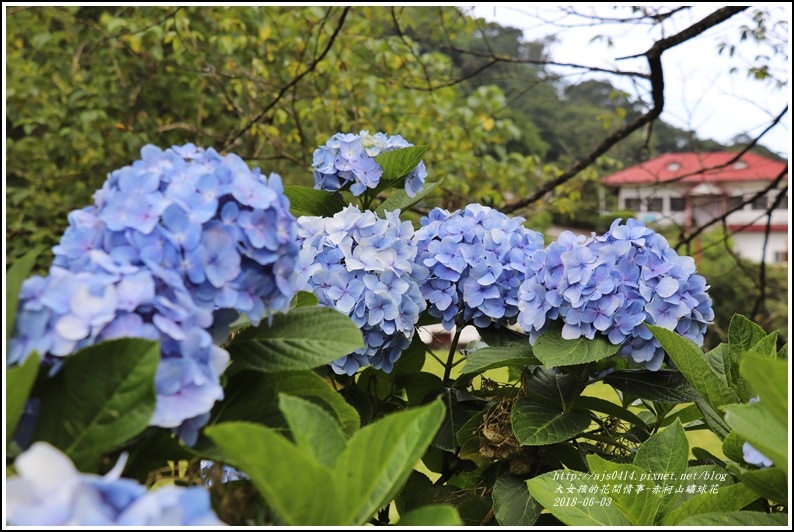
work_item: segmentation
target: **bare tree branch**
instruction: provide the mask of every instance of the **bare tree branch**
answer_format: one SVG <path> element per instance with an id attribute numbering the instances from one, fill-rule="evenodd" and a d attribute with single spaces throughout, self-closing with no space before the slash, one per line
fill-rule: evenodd
<path id="1" fill-rule="evenodd" d="M 502 55 L 481 52 L 466 49 L 451 45 L 438 45 L 439 49 L 488 59 L 495 62 L 538 65 L 545 66 L 556 66 L 574 68 L 592 72 L 599 72 L 622 76 L 639 77 L 649 79 L 649 74 L 633 71 L 617 70 L 570 63 L 563 63 L 549 60 L 535 59 L 525 59 Z"/>
<path id="2" fill-rule="evenodd" d="M 682 43 L 723 22 L 747 7 L 723 7 L 698 22 L 675 35 L 657 41 L 648 51 L 635 57 L 644 55 L 649 63 L 650 71 L 651 90 L 653 105 L 650 110 L 606 137 L 599 145 L 586 156 L 578 160 L 557 177 L 545 183 L 529 196 L 507 203 L 500 208 L 503 212 L 510 213 L 527 206 L 540 199 L 553 189 L 563 184 L 594 163 L 600 156 L 604 154 L 613 146 L 635 131 L 657 119 L 661 115 L 664 105 L 664 77 L 661 59 L 663 53 L 667 50 Z"/>
<path id="3" fill-rule="evenodd" d="M 786 189 L 779 192 L 768 209 L 768 213 L 764 234 L 764 240 L 762 248 L 761 259 L 759 274 L 759 290 L 753 308 L 752 316 L 758 316 L 764 305 L 766 297 L 766 253 L 771 230 L 772 211 L 778 207 L 788 190 Z"/>
<path id="4" fill-rule="evenodd" d="M 571 8 L 563 8 L 563 12 L 575 16 L 591 20 L 592 22 L 585 24 L 578 24 L 566 26 L 567 27 L 575 27 L 595 25 L 599 25 L 607 23 L 616 23 L 620 24 L 629 23 L 633 24 L 644 23 L 655 25 L 660 23 L 683 10 L 690 9 L 692 6 L 682 6 L 663 13 L 658 13 L 648 14 L 644 12 L 642 16 L 634 17 L 607 17 L 591 15 L 587 15 L 576 11 Z"/>
<path id="5" fill-rule="evenodd" d="M 676 34 L 655 42 L 653 46 L 645 53 L 626 57 L 619 59 L 626 59 L 644 56 L 649 57 L 661 57 L 662 53 L 697 36 L 707 30 L 727 20 L 737 14 L 747 9 L 747 7 L 737 6 L 735 7 L 724 7 L 707 16 L 698 22 Z"/>

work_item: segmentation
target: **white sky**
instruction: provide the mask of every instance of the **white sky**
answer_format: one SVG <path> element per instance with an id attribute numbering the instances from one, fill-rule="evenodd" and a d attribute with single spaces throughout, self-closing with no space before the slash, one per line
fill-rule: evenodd
<path id="1" fill-rule="evenodd" d="M 746 73 L 748 62 L 760 53 L 769 54 L 769 50 L 748 41 L 739 42 L 740 25 L 752 23 L 748 14 L 741 13 L 695 38 L 665 52 L 662 57 L 665 79 L 665 107 L 661 119 L 677 127 L 695 130 L 700 138 L 709 138 L 728 144 L 735 135 L 744 133 L 754 136 L 760 134 L 791 100 L 790 85 L 778 90 L 769 82 L 749 79 Z M 555 27 L 538 19 L 555 20 L 560 18 L 558 7 L 547 3 L 533 4 L 526 3 L 513 5 L 498 4 L 470 6 L 472 15 L 524 30 L 526 40 L 535 40 L 554 33 L 559 41 L 550 48 L 552 61 L 647 72 L 647 61 L 644 57 L 618 61 L 614 59 L 643 53 L 661 36 L 658 28 L 637 25 L 581 26 L 566 28 Z M 790 111 L 777 126 L 763 137 L 760 143 L 788 158 L 791 146 Z M 701 4 L 677 14 L 668 21 L 677 21 L 676 25 L 667 26 L 668 36 L 680 31 L 722 6 Z M 571 83 L 591 78 L 609 80 L 615 87 L 635 96 L 638 90 L 625 77 L 587 73 L 567 77 Z M 626 10 L 616 11 L 611 6 L 595 7 L 591 5 L 572 5 L 577 11 L 590 13 L 596 8 L 601 16 L 627 16 Z M 788 82 L 790 62 L 778 56 L 771 58 L 770 66 L 777 76 Z M 791 22 L 791 6 L 786 4 L 766 4 L 778 17 Z M 726 53 L 718 55 L 718 43 L 727 36 L 736 47 L 736 55 L 732 58 Z M 596 34 L 606 34 L 612 37 L 613 46 L 609 48 L 604 40 L 591 42 Z M 570 25 L 584 21 L 570 16 L 559 22 Z M 644 81 L 638 89 L 647 95 L 650 84 Z M 739 72 L 730 74 L 731 67 L 739 67 Z M 557 68 L 557 72 L 575 72 Z"/>

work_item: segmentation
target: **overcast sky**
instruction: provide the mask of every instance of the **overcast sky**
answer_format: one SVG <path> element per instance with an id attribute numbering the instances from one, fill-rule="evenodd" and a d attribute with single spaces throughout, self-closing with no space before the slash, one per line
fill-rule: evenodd
<path id="1" fill-rule="evenodd" d="M 738 134 L 759 135 L 790 101 L 791 88 L 776 89 L 770 82 L 749 79 L 746 73 L 748 62 L 760 53 L 771 55 L 768 50 L 747 41 L 739 42 L 740 26 L 751 22 L 750 16 L 741 13 L 694 39 L 665 52 L 662 57 L 665 79 L 665 108 L 661 119 L 677 127 L 695 130 L 700 138 L 710 138 L 727 144 Z M 515 5 L 482 5 L 470 7 L 472 15 L 524 30 L 526 40 L 535 40 L 554 34 L 559 41 L 550 48 L 553 61 L 648 72 L 647 61 L 643 58 L 615 61 L 616 58 L 639 54 L 645 51 L 660 37 L 659 28 L 634 25 L 582 26 L 583 19 L 569 16 L 561 19 L 558 7 L 546 3 Z M 785 157 L 789 156 L 791 144 L 790 112 L 776 128 L 765 135 L 761 143 Z M 667 36 L 676 33 L 721 7 L 707 4 L 700 4 L 678 14 L 673 18 L 678 24 L 666 26 Z M 637 94 L 637 89 L 624 78 L 602 74 L 578 74 L 567 78 L 573 83 L 589 77 L 607 79 L 615 86 L 633 95 Z M 789 64 L 783 57 L 772 56 L 770 64 L 776 76 L 788 82 Z M 773 14 L 790 22 L 792 9 L 786 4 L 769 5 Z M 736 45 L 736 55 L 732 58 L 726 53 L 718 55 L 718 44 L 727 38 Z M 616 11 L 610 6 L 598 7 L 600 16 L 626 15 L 626 11 Z M 603 41 L 590 41 L 598 33 L 610 35 L 614 45 L 610 47 Z M 590 14 L 596 8 L 591 5 L 579 5 L 574 8 Z M 640 89 L 647 94 L 649 86 L 646 81 Z M 574 27 L 559 27 L 543 20 Z M 739 67 L 739 72 L 730 74 L 731 67 Z"/>

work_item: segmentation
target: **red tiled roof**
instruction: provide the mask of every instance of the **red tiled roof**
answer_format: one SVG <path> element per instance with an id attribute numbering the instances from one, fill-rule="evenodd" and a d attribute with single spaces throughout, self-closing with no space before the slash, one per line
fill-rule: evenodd
<path id="1" fill-rule="evenodd" d="M 750 152 L 743 155 L 738 162 L 722 167 L 737 154 L 730 152 L 712 152 L 710 153 L 669 153 L 602 178 L 602 184 L 609 186 L 656 183 L 677 180 L 684 183 L 760 181 L 771 181 L 782 171 L 787 168 L 787 163 L 775 161 Z M 701 173 L 700 170 L 719 167 Z"/>
<path id="2" fill-rule="evenodd" d="M 732 233 L 744 232 L 753 233 L 766 232 L 767 228 L 766 224 L 745 225 L 731 224 L 727 224 L 727 230 Z M 769 233 L 788 233 L 789 229 L 789 225 L 777 224 L 770 224 L 769 229 Z"/>

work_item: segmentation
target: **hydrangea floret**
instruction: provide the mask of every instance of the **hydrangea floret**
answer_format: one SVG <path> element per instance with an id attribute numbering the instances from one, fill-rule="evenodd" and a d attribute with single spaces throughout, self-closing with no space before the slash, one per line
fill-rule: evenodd
<path id="1" fill-rule="evenodd" d="M 747 442 L 744 442 L 742 447 L 743 457 L 744 461 L 762 468 L 767 468 L 772 466 L 773 462 Z"/>
<path id="2" fill-rule="evenodd" d="M 453 213 L 437 207 L 421 220 L 421 227 L 416 233 L 418 252 L 417 262 L 430 269 L 429 277 L 421 284 L 422 293 L 428 302 L 430 315 L 441 319 L 445 329 L 450 330 L 456 325 L 471 324 L 482 328 L 494 322 L 499 325 L 515 323 L 518 312 L 518 290 L 530 265 L 531 257 L 545 245 L 542 235 L 523 226 L 524 218 L 510 217 L 492 208 L 476 204 L 471 204 Z"/>
<path id="3" fill-rule="evenodd" d="M 621 345 L 620 353 L 651 370 L 659 369 L 664 361 L 664 351 L 644 322 L 672 330 L 702 346 L 707 328 L 714 316 L 705 278 L 696 274 L 694 258 L 678 255 L 663 236 L 631 218 L 623 225 L 618 218 L 604 235 L 587 237 L 566 231 L 558 239 L 532 258 L 531 268 L 519 290 L 519 325 L 529 333 L 532 341 L 554 320 L 562 320 L 562 338 L 573 339 L 584 337 L 592 339 L 598 334 L 607 337 L 613 345 Z"/>
<path id="4" fill-rule="evenodd" d="M 157 404 L 150 425 L 175 428 L 188 443 L 195 439 L 215 401 L 224 397 L 219 378 L 229 360 L 228 353 L 218 345 L 228 337 L 228 326 L 237 312 L 246 314 L 254 324 L 274 311 L 286 310 L 297 289 L 289 280 L 297 260 L 296 225 L 278 175 L 264 176 L 259 169 L 251 170 L 241 158 L 188 144 L 164 150 L 148 144 L 141 151 L 141 159 L 110 174 L 102 189 L 94 194 L 95 205 L 70 213 L 68 228 L 54 250 L 55 259 L 47 277 L 35 276 L 25 281 L 21 289 L 18 318 L 10 344 L 7 364 L 21 363 L 33 350 L 46 355 L 45 362 L 51 364 L 84 347 L 112 338 L 135 337 L 160 341 L 162 357 L 156 376 Z"/>
<path id="5" fill-rule="evenodd" d="M 743 458 L 746 463 L 754 465 L 761 468 L 767 468 L 774 465 L 772 461 L 749 443 L 744 441 L 742 448 Z M 760 400 L 760 396 L 756 396 L 749 399 L 749 403 L 753 403 Z"/>
<path id="6" fill-rule="evenodd" d="M 357 134 L 351 133 L 337 133 L 314 152 L 312 166 L 314 170 L 315 189 L 335 192 L 350 184 L 350 193 L 358 197 L 368 189 L 374 189 L 379 185 L 383 170 L 374 158 L 385 152 L 413 146 L 400 135 L 388 136 L 381 132 L 371 135 L 366 129 Z M 406 176 L 404 187 L 408 197 L 414 197 L 423 188 L 427 172 L 424 162 L 420 162 L 416 168 Z"/>
<path id="7" fill-rule="evenodd" d="M 6 492 L 7 523 L 17 526 L 223 526 L 211 507 L 209 492 L 203 487 L 165 486 L 151 491 L 134 480 L 119 477 L 126 457 L 122 458 L 110 472 L 103 476 L 79 472 L 69 458 L 47 442 L 35 442 L 29 449 L 18 456 L 15 462 L 17 475 L 7 479 Z"/>
<path id="8" fill-rule="evenodd" d="M 353 375 L 360 367 L 369 365 L 389 373 L 403 351 L 410 343 L 420 314 L 426 305 L 418 284 L 427 276 L 427 269 L 415 262 L 417 250 L 412 238 L 414 233 L 412 223 L 399 221 L 399 211 L 386 212 L 383 219 L 371 211 L 362 211 L 352 205 L 331 217 L 302 216 L 298 220 L 298 238 L 302 245 L 298 262 L 297 273 L 305 289 L 314 293 L 322 305 L 334 308 L 350 317 L 362 331 L 365 346 L 333 362 L 330 367 L 338 374 Z"/>

